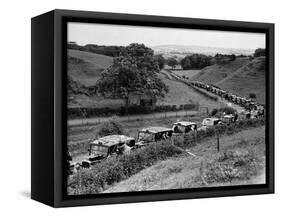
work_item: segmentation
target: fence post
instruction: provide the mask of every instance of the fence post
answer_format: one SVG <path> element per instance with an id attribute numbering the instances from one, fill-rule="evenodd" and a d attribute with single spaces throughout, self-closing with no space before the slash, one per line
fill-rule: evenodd
<path id="1" fill-rule="evenodd" d="M 220 146 L 219 133 L 216 131 L 217 147 L 217 152 L 220 152 Z"/>
<path id="2" fill-rule="evenodd" d="M 155 151 L 156 157 L 156 161 L 158 161 L 157 150 L 156 141 L 155 144 Z"/>

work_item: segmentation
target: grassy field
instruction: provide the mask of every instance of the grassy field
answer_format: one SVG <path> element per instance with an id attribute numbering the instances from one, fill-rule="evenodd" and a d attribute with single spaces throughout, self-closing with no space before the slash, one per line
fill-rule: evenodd
<path id="1" fill-rule="evenodd" d="M 200 81 L 207 83 L 214 84 L 225 78 L 230 75 L 244 65 L 248 63 L 249 63 L 249 58 L 244 57 L 242 58 L 237 58 L 236 60 L 223 64 L 217 64 L 205 67 L 205 68 L 201 70 L 201 71 L 191 78 L 191 80 L 195 80 Z"/>
<path id="2" fill-rule="evenodd" d="M 202 70 L 195 70 L 191 69 L 193 70 L 171 70 L 172 72 L 180 76 L 184 76 L 183 75 L 189 78 L 193 77 L 194 76 L 200 72 Z"/>
<path id="3" fill-rule="evenodd" d="M 266 92 L 265 90 L 266 86 L 265 67 L 265 59 L 264 57 L 260 57 L 253 60 L 252 61 L 236 71 L 233 75 L 234 76 L 230 76 L 215 84 L 220 87 L 221 87 L 241 96 L 245 96 L 248 97 L 250 92 L 251 93 L 255 93 L 257 97 L 257 101 L 261 103 L 265 103 L 266 95 L 265 97 Z"/>
<path id="4" fill-rule="evenodd" d="M 109 187 L 104 193 L 116 192 L 139 191 L 188 188 L 205 187 L 252 184 L 260 184 L 265 183 L 265 127 L 258 127 L 242 131 L 236 134 L 223 136 L 220 138 L 221 148 L 220 153 L 217 153 L 216 144 L 216 139 L 213 137 L 199 143 L 188 151 L 196 155 L 195 157 L 191 156 L 184 156 L 172 158 L 159 162 L 154 165 L 127 179 Z"/>
<path id="5" fill-rule="evenodd" d="M 165 83 L 169 88 L 169 92 L 168 92 L 163 100 L 157 102 L 157 104 L 162 105 L 178 105 L 192 103 L 199 104 L 199 106 L 212 108 L 218 107 L 218 104 L 214 101 L 193 90 L 192 88 L 180 82 L 168 79 L 163 73 L 159 74 L 160 77 Z"/>
<path id="6" fill-rule="evenodd" d="M 76 81 L 80 82 L 80 83 L 88 86 L 89 85 L 94 85 L 97 80 L 99 77 L 101 72 L 112 64 L 112 57 L 110 57 L 103 55 L 86 52 L 77 50 L 73 50 L 69 49 L 68 52 L 68 74 Z"/>

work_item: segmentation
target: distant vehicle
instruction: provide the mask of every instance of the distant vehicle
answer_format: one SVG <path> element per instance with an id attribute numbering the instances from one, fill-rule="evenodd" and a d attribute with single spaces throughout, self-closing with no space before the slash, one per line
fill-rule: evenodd
<path id="1" fill-rule="evenodd" d="M 237 118 L 238 117 L 234 117 L 236 116 L 232 114 L 226 114 L 228 115 L 224 115 L 222 118 L 222 122 L 227 123 L 225 124 L 229 124 L 235 122 L 236 122 Z"/>
<path id="2" fill-rule="evenodd" d="M 197 129 L 197 124 L 194 122 L 183 121 L 179 121 L 175 123 L 174 122 L 172 129 L 173 129 L 173 133 L 176 134 L 181 134 L 188 133 L 192 131 L 196 131 Z"/>
<path id="3" fill-rule="evenodd" d="M 201 127 L 197 130 L 206 130 L 208 128 L 222 124 L 222 120 L 218 118 L 213 117 L 211 118 L 207 118 L 203 119 L 202 123 L 202 127 Z"/>
<path id="4" fill-rule="evenodd" d="M 149 127 L 139 130 L 138 135 L 138 141 L 136 144 L 137 147 L 141 147 L 150 143 L 168 139 L 172 136 L 173 132 L 174 131 L 170 128 L 162 127 Z"/>
<path id="5" fill-rule="evenodd" d="M 86 159 L 82 160 L 81 165 L 83 167 L 89 167 L 113 154 L 121 154 L 129 152 L 135 145 L 135 140 L 134 138 L 123 135 L 111 135 L 103 137 L 102 137 L 91 142 L 88 151 L 89 151 L 89 155 Z"/>

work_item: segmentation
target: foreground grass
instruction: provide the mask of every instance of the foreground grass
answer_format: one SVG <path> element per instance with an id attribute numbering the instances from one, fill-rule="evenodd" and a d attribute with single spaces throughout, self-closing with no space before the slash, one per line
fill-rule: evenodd
<path id="1" fill-rule="evenodd" d="M 205 187 L 234 185 L 257 184 L 265 183 L 265 128 L 263 126 L 255 128 L 249 129 L 232 135 L 225 135 L 220 138 L 221 146 L 221 150 L 217 154 L 216 141 L 213 137 L 199 143 L 188 150 L 197 156 L 190 156 L 181 156 L 159 162 L 151 167 L 146 169 L 126 180 L 109 187 L 104 193 L 115 192 L 140 191 L 155 190 L 188 188 Z"/>

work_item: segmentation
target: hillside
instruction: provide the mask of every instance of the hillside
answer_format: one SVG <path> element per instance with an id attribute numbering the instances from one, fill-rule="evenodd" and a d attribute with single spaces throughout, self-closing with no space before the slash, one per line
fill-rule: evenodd
<path id="1" fill-rule="evenodd" d="M 109 187 L 104 193 L 157 190 L 170 189 L 176 189 L 220 186 L 254 184 L 261 184 L 265 183 L 264 173 L 265 169 L 264 153 L 265 149 L 264 126 L 242 131 L 236 134 L 222 136 L 220 140 L 221 144 L 221 152 L 217 154 L 215 142 L 215 138 L 211 138 L 199 143 L 188 150 L 197 156 L 186 156 L 176 157 L 161 161 L 152 166 L 145 169 L 127 179 Z M 204 182 L 202 178 L 204 176 Z"/>
<path id="2" fill-rule="evenodd" d="M 107 56 L 93 53 L 76 50 L 73 50 L 69 49 L 68 52 L 68 75 L 75 81 L 77 81 L 82 84 L 86 86 L 90 86 L 94 85 L 102 71 L 107 68 L 112 64 L 112 57 Z"/>
<path id="3" fill-rule="evenodd" d="M 218 103 L 208 98 L 203 96 L 199 93 L 195 92 L 192 88 L 180 82 L 174 80 L 170 80 L 169 77 L 169 73 L 166 73 L 163 69 L 159 75 L 159 76 L 169 88 L 169 92 L 168 92 L 163 100 L 159 100 L 156 104 L 163 105 L 175 105 L 188 104 L 192 103 L 193 104 L 197 104 L 202 107 L 208 107 L 211 109 L 219 107 Z"/>
<path id="4" fill-rule="evenodd" d="M 265 103 L 265 57 L 261 57 L 250 60 L 246 58 L 238 58 L 235 60 L 228 63 L 222 64 L 217 64 L 210 66 L 204 68 L 197 74 L 190 79 L 207 83 L 214 84 L 224 89 L 239 95 L 248 97 L 250 93 L 255 93 L 257 97 L 257 101 L 261 103 Z"/>
<path id="5" fill-rule="evenodd" d="M 255 93 L 257 97 L 257 101 L 261 103 L 265 103 L 266 88 L 265 65 L 265 58 L 263 57 L 259 57 L 250 62 L 239 69 L 234 73 L 233 72 L 233 76 L 228 76 L 227 78 L 220 81 L 216 83 L 216 85 L 224 89 L 226 89 L 234 93 L 234 94 L 238 94 L 242 96 L 248 96 L 250 92 L 251 93 Z"/>
<path id="6" fill-rule="evenodd" d="M 82 85 L 86 87 L 89 86 L 93 86 L 99 77 L 101 72 L 112 64 L 112 57 L 107 56 L 83 51 L 68 49 L 68 70 L 69 76 L 75 83 L 75 88 L 78 84 L 79 88 Z M 164 82 L 168 87 L 170 91 L 163 100 L 158 100 L 157 105 L 176 105 L 193 103 L 197 104 L 197 103 L 201 106 L 208 106 L 211 108 L 217 107 L 216 103 L 210 100 L 203 97 L 199 94 L 195 92 L 189 87 L 179 82 L 168 79 L 163 73 L 159 73 L 159 76 Z M 71 91 L 73 100 L 69 104 L 70 107 L 74 107 L 78 106 L 96 108 L 112 107 L 117 108 L 123 106 L 123 100 L 115 99 L 104 99 L 103 97 L 93 96 L 88 96 L 81 91 L 79 92 L 76 90 Z"/>
<path id="7" fill-rule="evenodd" d="M 247 58 L 237 58 L 236 60 L 223 64 L 217 64 L 205 67 L 201 71 L 191 78 L 191 80 L 201 81 L 207 83 L 214 84 L 225 78 L 230 75 L 241 67 L 245 64 L 249 63 L 249 59 Z"/>

